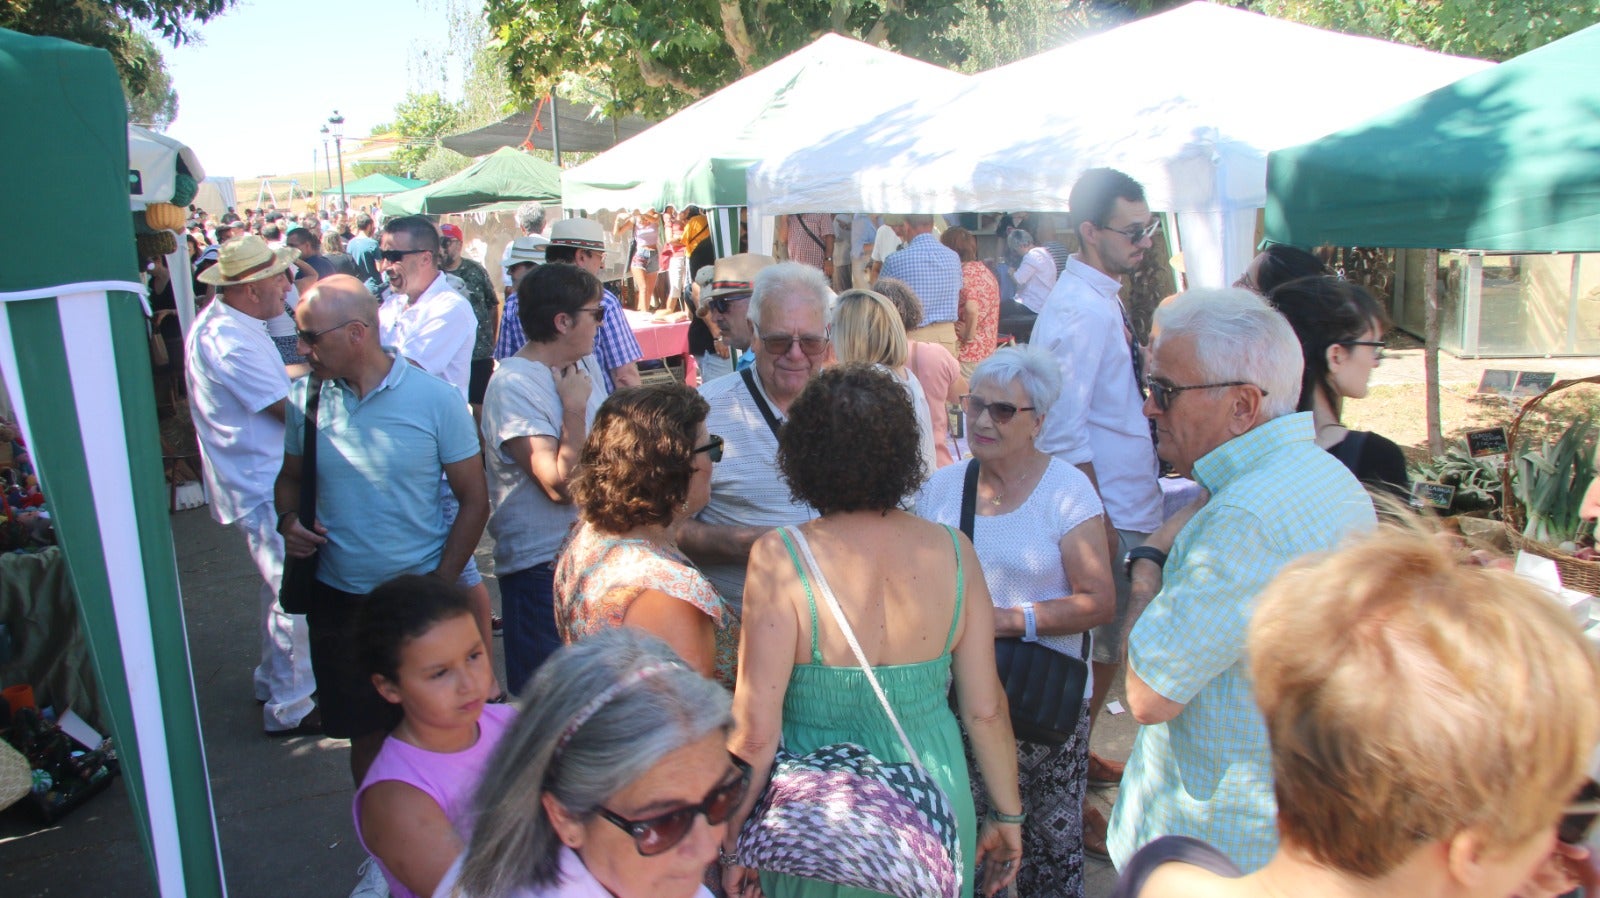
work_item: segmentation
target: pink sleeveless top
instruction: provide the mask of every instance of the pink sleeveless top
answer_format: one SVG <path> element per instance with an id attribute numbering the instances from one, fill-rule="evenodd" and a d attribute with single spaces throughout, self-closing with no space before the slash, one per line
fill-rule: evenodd
<path id="1" fill-rule="evenodd" d="M 392 737 L 386 739 L 354 798 L 353 813 L 357 835 L 363 847 L 371 855 L 362 836 L 361 799 L 367 789 L 378 782 L 399 781 L 418 788 L 437 803 L 464 843 L 470 838 L 472 828 L 471 809 L 472 795 L 499 740 L 514 721 L 517 713 L 510 705 L 486 704 L 479 719 L 479 738 L 473 746 L 456 753 L 438 753 L 419 748 Z M 418 898 L 397 880 L 380 860 L 374 857 L 383 872 L 393 898 Z"/>

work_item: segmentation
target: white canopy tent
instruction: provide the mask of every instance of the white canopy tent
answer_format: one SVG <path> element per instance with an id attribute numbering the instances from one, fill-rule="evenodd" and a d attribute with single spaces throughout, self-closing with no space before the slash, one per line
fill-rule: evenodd
<path id="1" fill-rule="evenodd" d="M 235 178 L 231 177 L 206 177 L 201 183 L 193 203 L 200 209 L 208 212 L 213 220 L 219 220 L 226 211 L 237 206 Z"/>
<path id="2" fill-rule="evenodd" d="M 195 180 L 202 183 L 206 180 L 204 170 L 192 149 L 176 139 L 135 125 L 128 125 L 128 138 L 130 193 L 130 210 L 137 212 L 154 203 L 169 203 L 173 200 L 177 179 L 177 161 L 180 157 Z M 196 314 L 196 300 L 191 276 L 173 276 L 171 282 L 180 326 L 186 337 Z M 166 256 L 169 270 L 177 274 L 191 271 L 191 260 L 186 241 L 179 237 L 175 251 Z"/>
<path id="3" fill-rule="evenodd" d="M 916 103 L 765 160 L 747 173 L 751 220 L 800 211 L 950 212 L 955 211 L 1067 210 L 1069 190 L 1083 170 L 1103 165 L 1123 170 L 1143 184 L 1153 210 L 1176 213 L 1189 282 L 1196 286 L 1225 286 L 1242 273 L 1254 251 L 1256 211 L 1266 203 L 1266 154 L 1342 128 L 1487 67 L 1486 63 L 1313 28 L 1205 2 L 1194 2 L 973 77 L 954 93 L 931 91 Z"/>

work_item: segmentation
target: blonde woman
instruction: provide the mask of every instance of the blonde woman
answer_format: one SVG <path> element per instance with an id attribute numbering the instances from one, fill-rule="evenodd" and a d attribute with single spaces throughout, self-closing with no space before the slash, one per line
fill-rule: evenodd
<path id="1" fill-rule="evenodd" d="M 881 366 L 903 386 L 911 397 L 917 425 L 919 453 L 926 473 L 938 469 L 932 421 L 926 396 L 919 381 L 908 368 L 909 344 L 899 311 L 887 297 L 874 291 L 853 289 L 840 295 L 836 302 L 832 332 L 836 360 L 841 363 L 854 362 Z"/>

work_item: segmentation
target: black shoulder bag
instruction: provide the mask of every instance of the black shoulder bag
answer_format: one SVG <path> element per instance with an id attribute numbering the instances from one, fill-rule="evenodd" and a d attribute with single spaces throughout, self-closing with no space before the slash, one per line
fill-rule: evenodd
<path id="1" fill-rule="evenodd" d="M 321 379 L 312 374 L 308 382 L 300 486 L 300 501 L 297 513 L 302 526 L 309 530 L 314 528 L 316 496 L 316 436 Z M 278 602 L 285 613 L 304 614 L 310 612 L 320 553 L 315 553 L 306 558 L 285 557 Z"/>
<path id="2" fill-rule="evenodd" d="M 1063 654 L 1037 642 L 1026 642 L 1018 637 L 996 637 L 995 652 L 998 673 L 1008 699 L 1013 730 L 1018 739 L 1053 746 L 1065 744 L 1075 733 L 1089 671 L 1087 660 L 1091 634 L 1083 633 L 1081 658 Z M 979 462 L 975 458 L 970 460 L 965 476 L 960 515 L 960 529 L 975 542 L 974 521 Z"/>

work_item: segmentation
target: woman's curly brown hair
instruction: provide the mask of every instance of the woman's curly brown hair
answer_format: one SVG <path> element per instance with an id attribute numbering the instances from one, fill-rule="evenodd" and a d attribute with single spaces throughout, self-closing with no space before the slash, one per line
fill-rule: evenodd
<path id="1" fill-rule="evenodd" d="M 686 499 L 691 478 L 696 431 L 708 414 L 708 404 L 694 389 L 674 383 L 620 389 L 609 396 L 598 410 L 580 456 L 580 464 L 569 489 L 584 519 L 603 531 L 617 535 L 641 526 L 670 524 L 676 508 Z"/>
<path id="2" fill-rule="evenodd" d="M 877 366 L 849 363 L 829 367 L 811 381 L 793 403 L 779 439 L 779 465 L 794 499 L 811 505 L 822 513 L 873 510 L 887 512 L 916 490 L 927 476 L 918 447 L 918 427 L 908 391 L 890 375 Z"/>

